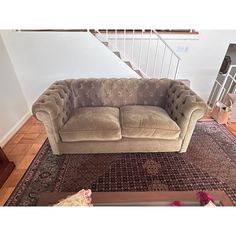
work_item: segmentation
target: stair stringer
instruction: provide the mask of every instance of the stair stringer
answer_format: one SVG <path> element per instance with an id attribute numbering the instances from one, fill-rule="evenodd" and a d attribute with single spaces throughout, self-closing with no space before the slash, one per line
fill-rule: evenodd
<path id="1" fill-rule="evenodd" d="M 97 37 L 97 33 L 98 34 L 102 36 L 104 36 L 98 31 L 91 34 L 96 38 L 114 54 L 124 63 L 130 68 L 139 76 L 142 78 L 149 78 L 149 76 L 144 73 L 141 69 L 134 69 L 138 67 L 133 64 L 130 60 L 125 58 L 120 51 L 116 48 L 114 50 L 114 47 L 107 39 L 103 40 L 100 39 L 102 38 Z"/>

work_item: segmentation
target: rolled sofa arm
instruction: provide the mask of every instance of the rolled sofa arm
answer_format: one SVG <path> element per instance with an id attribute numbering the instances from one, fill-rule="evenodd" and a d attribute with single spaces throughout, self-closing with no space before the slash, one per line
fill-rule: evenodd
<path id="1" fill-rule="evenodd" d="M 32 108 L 33 115 L 39 120 L 42 121 L 46 130 L 47 134 L 52 150 L 54 154 L 60 154 L 60 152 L 58 144 L 61 140 L 59 133 L 59 130 L 65 123 L 70 117 L 74 109 L 72 93 L 69 86 L 68 81 L 57 81 L 50 86 L 36 101 L 33 105 Z"/>
<path id="2" fill-rule="evenodd" d="M 165 107 L 166 110 L 170 116 L 179 126 L 181 130 L 180 136 L 183 140 L 180 152 L 185 152 L 188 146 L 197 121 L 199 119 L 203 117 L 207 110 L 207 106 L 205 102 L 196 94 L 188 87 L 179 81 L 172 81 L 168 90 L 167 95 L 167 101 Z"/>

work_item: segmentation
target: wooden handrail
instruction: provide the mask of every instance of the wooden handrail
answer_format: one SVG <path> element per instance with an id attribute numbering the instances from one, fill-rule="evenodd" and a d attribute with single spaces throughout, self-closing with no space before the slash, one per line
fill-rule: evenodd
<path id="1" fill-rule="evenodd" d="M 28 32 L 86 32 L 89 30 L 85 29 L 21 29 L 15 31 Z M 199 32 L 194 30 L 186 29 L 166 30 L 156 29 L 154 30 L 160 34 L 195 34 L 193 35 L 199 34 Z M 113 33 L 115 34 L 117 31 L 117 34 L 122 33 L 124 33 L 124 29 L 108 29 L 108 32 L 112 34 Z M 148 29 L 144 30 L 140 29 L 135 29 L 135 33 L 138 34 L 142 32 L 142 30 L 144 34 L 148 33 L 152 30 Z M 133 33 L 133 29 L 125 29 L 126 33 L 131 34 Z M 98 30 L 102 33 L 106 33 L 106 29 L 100 29 Z M 94 29 L 89 29 L 90 32 L 94 33 L 97 31 Z"/>

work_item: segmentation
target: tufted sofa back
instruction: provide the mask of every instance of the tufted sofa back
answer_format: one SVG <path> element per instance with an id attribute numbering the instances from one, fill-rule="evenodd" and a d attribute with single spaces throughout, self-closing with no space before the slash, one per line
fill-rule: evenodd
<path id="1" fill-rule="evenodd" d="M 156 79 L 68 79 L 54 82 L 37 100 L 33 105 L 32 110 L 33 114 L 40 120 L 46 120 L 49 122 L 43 122 L 48 133 L 51 133 L 56 141 L 60 140 L 58 133 L 58 131 L 67 121 L 71 116 L 76 108 L 81 107 L 106 106 L 117 107 L 125 105 L 155 105 L 164 107 L 168 88 L 171 80 L 165 79 L 158 80 Z M 50 119 L 45 118 L 48 115 Z"/>
<path id="2" fill-rule="evenodd" d="M 203 116 L 207 109 L 207 107 L 204 101 L 188 87 L 179 81 L 172 81 L 169 88 L 167 92 L 165 107 L 164 106 L 165 109 L 173 120 L 178 124 L 182 131 L 181 133 L 181 137 L 184 137 L 187 131 L 188 126 L 190 119 L 193 114 L 192 112 L 199 110 L 199 119 Z"/>
<path id="3" fill-rule="evenodd" d="M 82 107 L 105 106 L 116 107 L 120 107 L 126 105 L 154 105 L 164 107 L 167 91 L 171 80 L 165 79 L 158 80 L 156 79 L 78 79 L 76 80 L 71 80 L 70 84 L 74 99 L 74 108 Z"/>

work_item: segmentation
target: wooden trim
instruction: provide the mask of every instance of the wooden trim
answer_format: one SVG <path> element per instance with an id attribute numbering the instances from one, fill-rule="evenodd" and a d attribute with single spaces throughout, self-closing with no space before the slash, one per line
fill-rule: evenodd
<path id="1" fill-rule="evenodd" d="M 155 31 L 156 31 L 160 34 L 192 34 L 190 35 L 194 34 L 195 35 L 200 33 L 198 32 L 197 31 L 188 29 L 189 30 L 179 30 L 181 29 L 177 30 L 178 29 L 174 30 L 165 30 L 155 29 Z M 133 29 L 126 29 L 126 33 L 130 33 L 133 34 Z M 151 30 L 152 29 L 145 29 L 143 33 L 149 34 Z M 117 33 L 120 34 L 118 33 L 123 34 L 124 30 L 123 29 L 119 29 L 118 28 Z M 137 33 L 137 34 L 142 32 L 142 30 L 140 29 L 135 29 L 135 33 Z M 115 33 L 115 29 L 108 29 L 108 32 L 111 33 Z M 100 29 L 98 30 L 102 33 L 104 33 L 107 31 L 104 29 Z"/>
<path id="2" fill-rule="evenodd" d="M 15 31 L 19 32 L 87 32 L 87 30 L 85 29 L 22 29 L 18 30 Z"/>
<path id="3" fill-rule="evenodd" d="M 197 191 L 158 191 L 154 192 L 92 192 L 92 202 L 94 206 L 103 206 L 107 205 L 111 206 L 124 205 L 143 205 L 156 206 L 164 202 L 164 203 L 168 202 L 170 203 L 174 201 L 189 202 L 198 203 L 196 196 Z M 45 206 L 52 205 L 57 203 L 61 200 L 66 198 L 66 197 L 74 194 L 75 193 L 63 192 L 43 192 L 38 202 L 38 206 Z M 233 206 L 233 204 L 224 191 L 207 191 L 214 199 L 215 201 L 220 203 L 224 206 Z"/>
<path id="4" fill-rule="evenodd" d="M 17 30 L 15 31 L 26 32 L 87 32 L 88 30 L 86 29 L 20 29 L 22 30 Z M 154 29 L 160 34 L 186 34 L 197 35 L 200 33 L 198 31 L 187 29 L 166 30 Z M 124 33 L 124 29 L 117 29 L 117 32 L 118 34 L 122 34 Z M 133 29 L 126 29 L 126 33 L 130 33 L 133 34 Z M 135 29 L 135 33 L 138 34 L 142 32 L 142 29 Z M 111 33 L 115 33 L 116 31 L 115 29 L 108 29 L 108 32 Z M 106 33 L 106 29 L 100 29 L 98 30 L 102 33 Z M 89 31 L 92 33 L 96 33 L 96 30 L 94 29 L 90 29 Z M 146 33 L 150 33 L 150 29 L 145 29 L 144 34 Z"/>

